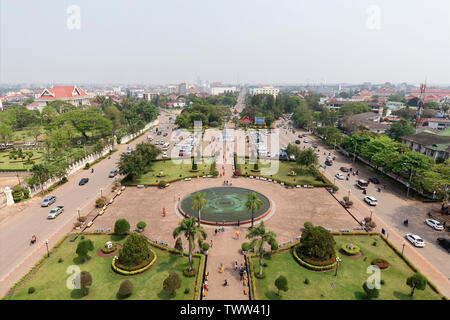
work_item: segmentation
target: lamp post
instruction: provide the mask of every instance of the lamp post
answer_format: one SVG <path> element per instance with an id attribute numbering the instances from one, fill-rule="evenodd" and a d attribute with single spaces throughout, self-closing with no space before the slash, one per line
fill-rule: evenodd
<path id="1" fill-rule="evenodd" d="M 101 194 L 101 198 L 102 196 L 102 188 L 100 188 Z"/>
<path id="2" fill-rule="evenodd" d="M 403 241 L 402 246 L 402 257 L 404 253 L 405 244 Z"/>
<path id="3" fill-rule="evenodd" d="M 338 271 L 338 269 L 340 265 L 341 259 L 338 257 L 336 257 L 336 259 L 337 265 L 335 271 L 335 275 L 334 275 L 336 278 Z"/>
<path id="4" fill-rule="evenodd" d="M 48 246 L 48 240 L 45 241 L 47 252 L 48 257 L 50 257 Z"/>
<path id="5" fill-rule="evenodd" d="M 77 209 L 78 215 L 78 219 L 80 222 L 81 217 L 80 219 L 80 209 Z"/>
<path id="6" fill-rule="evenodd" d="M 370 210 L 370 220 L 372 220 L 372 216 L 373 212 L 374 211 Z"/>
<path id="7" fill-rule="evenodd" d="M 351 190 L 348 190 L 348 197 L 350 201 L 350 196 Z"/>

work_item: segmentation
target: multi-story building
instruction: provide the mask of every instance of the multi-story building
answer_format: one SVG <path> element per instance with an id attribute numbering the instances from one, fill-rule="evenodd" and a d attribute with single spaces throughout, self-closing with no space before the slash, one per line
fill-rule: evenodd
<path id="1" fill-rule="evenodd" d="M 274 96 L 274 98 L 276 98 L 280 91 L 280 90 L 271 86 L 266 86 L 264 87 L 254 88 L 250 90 L 250 91 L 252 95 L 265 94 L 269 94 Z"/>
<path id="2" fill-rule="evenodd" d="M 426 155 L 431 158 L 435 160 L 439 158 L 446 160 L 450 158 L 450 128 L 444 131 L 437 134 L 433 132 L 425 130 L 416 134 L 410 136 L 406 136 L 402 137 L 402 143 L 406 144 L 412 151 L 419 152 Z"/>
<path id="3" fill-rule="evenodd" d="M 228 92 L 230 92 L 232 93 L 237 91 L 237 88 L 234 86 L 217 86 L 215 87 L 211 87 L 210 91 L 211 93 L 211 95 L 215 95 L 224 94 Z"/>
<path id="4" fill-rule="evenodd" d="M 146 100 L 151 101 L 158 96 L 159 96 L 159 93 L 148 92 L 144 92 L 143 95 L 143 99 Z"/>
<path id="5" fill-rule="evenodd" d="M 433 129 L 442 130 L 446 130 L 444 129 L 450 128 L 450 119 L 440 118 L 429 118 L 427 119 L 428 123 L 428 126 Z"/>

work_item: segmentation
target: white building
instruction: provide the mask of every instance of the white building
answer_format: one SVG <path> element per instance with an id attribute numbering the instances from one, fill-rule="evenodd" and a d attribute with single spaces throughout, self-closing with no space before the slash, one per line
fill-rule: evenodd
<path id="1" fill-rule="evenodd" d="M 146 100 L 151 101 L 158 96 L 159 96 L 159 93 L 148 92 L 144 92 L 143 95 L 143 99 Z"/>
<path id="2" fill-rule="evenodd" d="M 280 90 L 271 86 L 267 86 L 269 87 L 265 87 L 255 88 L 251 89 L 250 91 L 252 95 L 265 94 L 270 94 L 274 96 L 275 99 L 279 93 Z"/>
<path id="3" fill-rule="evenodd" d="M 224 94 L 228 92 L 230 92 L 232 93 L 237 91 L 237 88 L 234 86 L 223 86 L 219 87 L 211 87 L 210 92 L 211 95 L 217 95 Z"/>

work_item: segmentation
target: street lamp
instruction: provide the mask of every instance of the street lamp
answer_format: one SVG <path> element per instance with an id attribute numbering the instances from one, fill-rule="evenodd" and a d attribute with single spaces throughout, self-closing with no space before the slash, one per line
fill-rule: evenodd
<path id="1" fill-rule="evenodd" d="M 48 240 L 45 241 L 47 252 L 48 257 L 50 257 L 48 246 Z"/>
<path id="2" fill-rule="evenodd" d="M 351 190 L 348 190 L 348 197 L 350 201 L 350 196 Z"/>
<path id="3" fill-rule="evenodd" d="M 100 188 L 101 194 L 101 198 L 102 196 L 102 188 Z"/>
<path id="4" fill-rule="evenodd" d="M 78 215 L 78 219 L 80 222 L 81 217 L 80 219 L 80 209 L 77 209 Z"/>
<path id="5" fill-rule="evenodd" d="M 340 265 L 341 259 L 338 257 L 336 257 L 336 259 L 337 265 L 335 271 L 335 275 L 333 276 L 337 276 L 338 269 Z"/>
<path id="6" fill-rule="evenodd" d="M 405 245 L 404 241 L 402 244 L 402 256 L 403 256 Z"/>
<path id="7" fill-rule="evenodd" d="M 370 210 L 370 220 L 372 220 L 372 216 L 373 212 L 374 211 Z"/>

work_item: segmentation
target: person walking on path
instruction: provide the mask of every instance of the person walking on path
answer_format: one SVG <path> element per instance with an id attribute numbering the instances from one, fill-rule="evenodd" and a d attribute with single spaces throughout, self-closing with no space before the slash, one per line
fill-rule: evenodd
<path id="1" fill-rule="evenodd" d="M 210 242 L 210 246 L 212 249 L 213 245 L 213 242 L 211 238 Z"/>
<path id="2" fill-rule="evenodd" d="M 236 273 L 238 269 L 238 265 L 237 261 L 235 261 L 234 266 Z"/>

